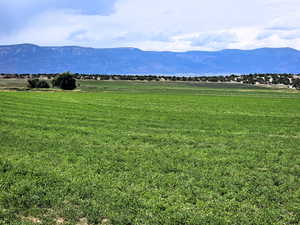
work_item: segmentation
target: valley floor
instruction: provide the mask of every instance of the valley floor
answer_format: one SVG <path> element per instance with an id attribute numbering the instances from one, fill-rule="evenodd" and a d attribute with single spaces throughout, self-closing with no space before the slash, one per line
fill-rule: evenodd
<path id="1" fill-rule="evenodd" d="M 211 84 L 164 82 L 80 81 L 80 91 L 0 91 L 0 224 L 95 224 L 134 225 L 221 224 L 266 225 L 299 224 L 300 218 L 300 93 L 293 90 L 282 90 L 259 88 L 237 84 Z M 17 90 L 26 85 L 2 80 L 0 86 L 3 90 L 8 87 Z"/>

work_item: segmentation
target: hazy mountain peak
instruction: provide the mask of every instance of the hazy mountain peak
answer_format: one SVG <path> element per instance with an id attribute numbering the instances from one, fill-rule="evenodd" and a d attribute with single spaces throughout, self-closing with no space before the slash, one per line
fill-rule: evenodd
<path id="1" fill-rule="evenodd" d="M 290 48 L 263 48 L 250 50 L 228 49 L 217 51 L 210 51 L 167 52 L 143 51 L 137 48 L 94 48 L 75 46 L 49 47 L 43 47 L 32 44 L 20 44 L 12 45 L 0 46 L 0 73 L 53 73 L 67 71 L 82 73 L 105 74 L 190 74 L 215 74 L 238 73 L 300 73 L 300 51 Z"/>

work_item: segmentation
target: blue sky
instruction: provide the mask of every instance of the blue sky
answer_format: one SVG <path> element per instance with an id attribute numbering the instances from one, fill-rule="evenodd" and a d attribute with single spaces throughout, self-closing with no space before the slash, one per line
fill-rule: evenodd
<path id="1" fill-rule="evenodd" d="M 165 50 L 176 51 L 199 50 L 217 50 L 230 48 L 249 49 L 264 47 L 292 47 L 300 50 L 300 4 L 300 0 L 157 0 L 30 0 L 0 0 L 0 44 L 31 43 L 50 46 L 55 45 L 76 45 L 92 47 L 135 47 L 147 50 Z"/>

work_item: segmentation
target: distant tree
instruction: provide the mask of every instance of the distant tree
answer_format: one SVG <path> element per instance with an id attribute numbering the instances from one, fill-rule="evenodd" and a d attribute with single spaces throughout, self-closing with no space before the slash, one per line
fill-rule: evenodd
<path id="1" fill-rule="evenodd" d="M 282 84 L 286 85 L 290 85 L 290 81 L 288 77 L 286 76 L 282 76 L 284 77 L 280 77 L 279 82 Z"/>
<path id="2" fill-rule="evenodd" d="M 57 87 L 62 89 L 65 90 L 73 90 L 77 87 L 76 82 L 76 80 L 72 74 L 68 72 L 66 72 L 59 75 L 55 78 L 52 81 L 52 83 L 53 87 Z"/>
<path id="3" fill-rule="evenodd" d="M 28 82 L 28 87 L 31 88 L 50 88 L 50 87 L 49 83 L 45 80 L 35 79 L 29 79 Z"/>
<path id="4" fill-rule="evenodd" d="M 294 79 L 293 82 L 293 87 L 297 89 L 298 90 L 300 90 L 300 79 Z"/>
<path id="5" fill-rule="evenodd" d="M 38 84 L 38 88 L 50 88 L 50 87 L 49 83 L 45 80 L 40 80 Z"/>
<path id="6" fill-rule="evenodd" d="M 209 77 L 206 79 L 210 82 L 218 82 L 218 77 L 214 76 L 210 77 Z"/>
<path id="7" fill-rule="evenodd" d="M 27 80 L 28 84 L 28 87 L 31 88 L 37 88 L 38 85 L 37 85 L 39 81 L 39 79 L 29 79 Z"/>

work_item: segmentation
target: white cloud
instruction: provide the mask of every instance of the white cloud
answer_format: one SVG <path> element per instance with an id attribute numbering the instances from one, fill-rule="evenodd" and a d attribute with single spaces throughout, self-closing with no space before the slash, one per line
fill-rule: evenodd
<path id="1" fill-rule="evenodd" d="M 173 50 L 177 51 L 196 50 L 215 50 L 227 48 L 238 48 L 245 49 L 263 47 L 291 47 L 300 49 L 300 16 L 297 12 L 300 6 L 300 2 L 296 0 L 254 0 L 250 1 L 232 0 L 151 0 L 118 0 L 114 5 L 114 13 L 101 15 L 93 13 L 86 14 L 80 8 L 79 0 L 75 5 L 77 10 L 65 10 L 68 0 L 64 0 L 60 8 L 44 7 L 43 12 L 34 15 L 13 33 L 7 34 L 0 33 L 0 42 L 5 43 L 19 43 L 28 42 L 45 45 L 79 45 L 95 47 L 137 47 L 147 50 Z M 97 1 L 87 1 L 83 9 L 91 10 Z"/>

